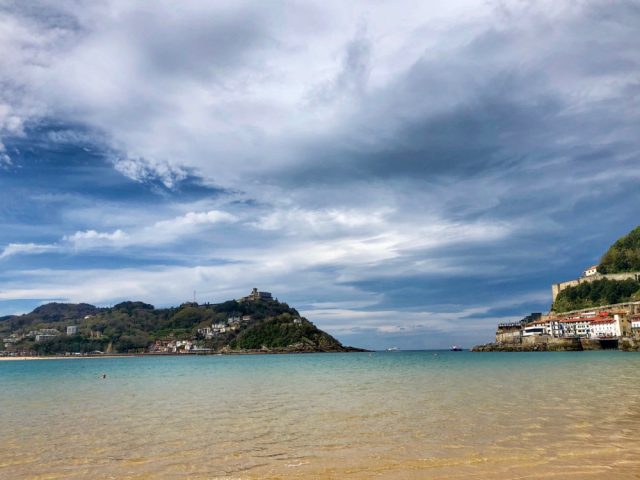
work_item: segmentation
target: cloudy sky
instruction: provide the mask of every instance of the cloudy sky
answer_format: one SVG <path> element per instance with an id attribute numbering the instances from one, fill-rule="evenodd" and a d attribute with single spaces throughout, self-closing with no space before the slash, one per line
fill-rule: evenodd
<path id="1" fill-rule="evenodd" d="M 549 310 L 551 282 L 574 278 L 617 238 L 639 224 L 640 186 L 640 3 L 633 1 L 320 1 L 215 2 L 51 0 L 45 1 L 0 0 L 0 314 L 22 313 L 46 301 L 89 302 L 103 307 L 130 298 L 168 307 L 190 299 L 196 289 L 198 301 L 216 302 L 245 295 L 254 286 L 270 291 L 347 344 L 369 347 L 434 348 L 491 341 L 497 321 L 516 320 L 532 311 Z"/>

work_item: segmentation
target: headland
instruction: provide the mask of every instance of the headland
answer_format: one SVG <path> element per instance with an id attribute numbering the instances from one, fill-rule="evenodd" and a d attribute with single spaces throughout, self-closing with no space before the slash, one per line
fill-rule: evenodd
<path id="1" fill-rule="evenodd" d="M 640 226 L 627 235 L 617 240 L 602 257 L 599 264 L 587 267 L 578 279 L 552 284 L 551 289 L 552 308 L 548 313 L 534 312 L 515 322 L 500 323 L 497 327 L 494 342 L 473 347 L 472 351 L 502 351 L 511 352 L 534 351 L 574 351 L 616 349 L 627 351 L 640 351 Z"/>
<path id="2" fill-rule="evenodd" d="M 125 301 L 111 307 L 97 307 L 86 303 L 74 304 L 52 303 L 42 305 L 26 315 L 0 317 L 0 337 L 3 341 L 0 357 L 15 358 L 86 358 L 131 355 L 282 354 L 289 353 L 353 352 L 366 350 L 342 345 L 337 339 L 318 328 L 295 309 L 273 297 L 271 293 L 254 289 L 250 294 L 242 298 L 214 304 L 187 302 L 177 307 L 160 308 L 138 301 Z"/>

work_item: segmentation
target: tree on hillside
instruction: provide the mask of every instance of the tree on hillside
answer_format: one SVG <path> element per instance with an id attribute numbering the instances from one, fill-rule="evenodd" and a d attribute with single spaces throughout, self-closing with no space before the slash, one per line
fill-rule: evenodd
<path id="1" fill-rule="evenodd" d="M 552 308 L 556 312 L 563 312 L 599 306 L 633 301 L 637 298 L 640 298 L 640 282 L 632 279 L 621 281 L 610 280 L 605 278 L 591 282 L 587 282 L 564 289 L 557 296 Z"/>
<path id="2" fill-rule="evenodd" d="M 630 233 L 616 241 L 603 256 L 600 262 L 599 269 L 600 273 L 615 273 L 636 271 L 640 271 L 640 226 L 633 229 Z"/>

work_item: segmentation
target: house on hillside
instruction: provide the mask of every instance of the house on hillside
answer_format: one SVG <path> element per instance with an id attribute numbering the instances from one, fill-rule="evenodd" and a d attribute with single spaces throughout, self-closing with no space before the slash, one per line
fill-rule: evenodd
<path id="1" fill-rule="evenodd" d="M 213 323 L 211 327 L 214 332 L 220 332 L 224 333 L 227 325 L 225 324 L 227 323 L 218 322 L 220 323 Z"/>
<path id="2" fill-rule="evenodd" d="M 599 265 L 593 265 L 584 270 L 583 275 L 583 277 L 589 277 L 597 274 L 598 272 Z"/>
<path id="3" fill-rule="evenodd" d="M 24 339 L 24 335 L 22 335 L 12 334 L 8 337 L 3 338 L 3 342 L 5 348 L 18 343 Z"/>
<path id="4" fill-rule="evenodd" d="M 25 335 L 29 338 L 35 338 L 35 342 L 41 342 L 53 339 L 61 334 L 57 329 L 41 329 L 37 330 L 32 330 Z"/>
<path id="5" fill-rule="evenodd" d="M 601 338 L 620 337 L 622 333 L 621 331 L 620 318 L 617 316 L 606 316 L 602 315 L 595 318 L 590 321 L 591 338 Z"/>
<path id="6" fill-rule="evenodd" d="M 214 335 L 212 330 L 211 327 L 207 327 L 203 328 L 198 328 L 197 333 L 201 336 L 206 339 L 211 339 Z"/>

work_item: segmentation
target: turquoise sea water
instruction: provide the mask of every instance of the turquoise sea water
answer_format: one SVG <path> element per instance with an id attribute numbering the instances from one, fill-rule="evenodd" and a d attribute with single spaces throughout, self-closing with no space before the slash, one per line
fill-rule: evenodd
<path id="1" fill-rule="evenodd" d="M 76 359 L 0 362 L 0 416 L 3 434 L 0 438 L 0 478 L 502 478 L 640 478 L 640 354 L 607 351 L 603 352 L 523 353 L 422 352 L 187 357 Z"/>

